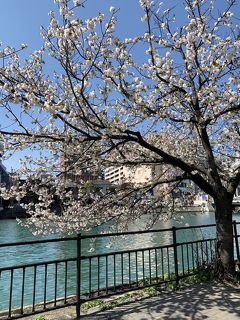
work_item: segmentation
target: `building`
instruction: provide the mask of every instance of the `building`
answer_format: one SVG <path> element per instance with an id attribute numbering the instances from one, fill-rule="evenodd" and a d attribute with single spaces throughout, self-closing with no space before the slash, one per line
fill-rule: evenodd
<path id="1" fill-rule="evenodd" d="M 158 180 L 168 180 L 170 174 L 165 166 L 163 171 L 163 166 L 155 164 L 151 165 L 140 165 L 133 168 L 129 166 L 109 167 L 105 169 L 105 180 L 109 181 L 114 184 L 121 186 L 124 188 L 125 184 L 131 184 L 135 186 L 139 186 L 142 184 L 153 183 Z M 199 188 L 197 188 L 191 180 L 185 179 L 178 184 L 177 188 L 172 191 L 173 198 L 185 199 L 189 204 L 193 204 L 197 206 L 207 203 L 209 197 L 204 193 L 200 192 Z M 162 195 L 169 193 L 169 186 L 167 182 L 155 186 L 153 190 L 151 190 L 151 194 L 153 197 L 161 199 Z"/>
<path id="2" fill-rule="evenodd" d="M 102 179 L 97 179 L 95 180 L 87 181 L 84 186 L 87 187 L 92 191 L 98 193 L 105 194 L 109 192 L 113 192 L 113 191 L 117 190 L 117 186 L 110 182 L 106 180 Z"/>
<path id="3" fill-rule="evenodd" d="M 60 164 L 61 166 L 62 178 L 64 179 L 66 187 L 71 188 L 77 192 L 78 188 L 81 187 L 91 190 L 93 192 L 100 193 L 104 194 L 110 191 L 116 190 L 116 186 L 109 181 L 105 180 L 104 179 L 103 173 L 99 165 L 91 168 L 83 168 L 78 165 L 77 159 L 73 155 L 70 160 L 70 156 L 62 155 Z"/>
<path id="4" fill-rule="evenodd" d="M 143 184 L 153 180 L 153 178 L 155 173 L 154 166 L 152 165 L 141 165 L 137 166 L 133 167 L 135 168 L 128 166 L 110 167 L 106 168 L 104 174 L 105 180 L 106 180 L 114 184 L 119 185 L 126 183 L 131 183 L 135 185 Z"/>
<path id="5" fill-rule="evenodd" d="M 65 153 L 61 155 L 60 163 L 61 177 L 66 181 L 73 182 L 71 183 L 81 184 L 88 181 L 92 181 L 100 179 L 104 178 L 103 177 L 103 175 L 99 166 L 97 165 L 90 168 L 87 167 L 83 168 L 82 164 L 78 164 L 78 157 L 74 155 L 68 155 Z"/>

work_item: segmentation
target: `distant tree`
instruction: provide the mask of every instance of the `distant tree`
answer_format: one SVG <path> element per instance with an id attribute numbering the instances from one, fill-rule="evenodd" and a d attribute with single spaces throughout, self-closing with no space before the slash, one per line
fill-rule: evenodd
<path id="1" fill-rule="evenodd" d="M 240 42 L 239 31 L 233 12 L 239 1 L 227 0 L 222 11 L 218 2 L 207 0 L 185 0 L 186 24 L 179 26 L 174 15 L 182 8 L 180 4 L 169 10 L 157 1 L 139 0 L 147 32 L 134 38 L 120 39 L 115 32 L 117 10 L 111 6 L 109 20 L 105 22 L 104 13 L 99 13 L 96 17 L 81 21 L 80 14 L 84 9 L 79 1 L 55 0 L 59 8 L 60 20 L 54 12 L 50 12 L 50 23 L 48 29 L 41 30 L 44 41 L 43 47 L 22 63 L 14 48 L 6 48 L 2 55 L 5 63 L 0 70 L 1 96 L 1 109 L 12 121 L 6 129 L 2 122 L 0 133 L 6 149 L 14 151 L 31 149 L 42 151 L 39 159 L 28 157 L 24 160 L 21 174 L 28 177 L 26 187 L 39 195 L 39 201 L 31 211 L 32 217 L 28 223 L 34 223 L 41 232 L 68 230 L 72 231 L 99 224 L 115 218 L 118 222 L 116 227 L 122 227 L 145 212 L 153 212 L 153 223 L 160 212 L 159 208 L 174 208 L 178 203 L 172 196 L 182 180 L 189 179 L 214 200 L 216 212 L 218 258 L 224 274 L 234 274 L 235 270 L 233 253 L 232 206 L 233 197 L 240 180 L 240 126 L 240 84 L 239 80 L 240 62 Z M 94 196 L 95 201 L 89 204 L 85 201 L 84 184 L 78 188 L 78 197 L 72 195 L 61 177 L 65 171 L 78 172 L 79 168 L 114 166 L 126 165 L 133 168 L 154 166 L 158 168 L 154 177 L 141 185 L 128 184 L 117 192 L 101 197 Z M 55 193 L 64 201 L 64 213 L 60 216 L 51 212 L 50 207 Z M 76 159 L 62 171 L 59 159 L 63 153 L 69 159 Z M 22 185 L 20 189 L 11 190 L 12 194 L 24 195 L 25 189 Z M 158 198 L 151 197 L 148 192 L 159 187 Z M 56 71 L 48 74 L 49 59 Z M 37 179 L 42 179 L 41 187 L 33 183 Z M 52 193 L 44 184 L 54 186 Z"/>

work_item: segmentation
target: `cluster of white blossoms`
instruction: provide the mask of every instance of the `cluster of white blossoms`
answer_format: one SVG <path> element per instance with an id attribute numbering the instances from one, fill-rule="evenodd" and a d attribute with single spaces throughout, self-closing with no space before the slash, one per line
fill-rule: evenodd
<path id="1" fill-rule="evenodd" d="M 116 227 L 125 227 L 130 219 L 135 219 L 147 212 L 157 212 L 160 217 L 163 208 L 177 206 L 192 200 L 191 194 L 188 198 L 178 194 L 178 185 L 184 179 L 190 179 L 214 198 L 214 191 L 221 187 L 233 194 L 239 172 L 240 151 L 239 136 L 239 107 L 240 103 L 239 62 L 240 39 L 233 22 L 234 16 L 231 11 L 234 1 L 226 2 L 226 9 L 214 20 L 213 15 L 218 12 L 218 7 L 213 8 L 211 1 L 196 0 L 186 7 L 187 23 L 179 28 L 174 21 L 174 12 L 167 10 L 163 4 L 155 1 L 139 0 L 140 5 L 143 10 L 142 20 L 147 28 L 143 34 L 121 40 L 117 35 L 117 9 L 109 7 L 108 20 L 103 13 L 85 20 L 81 19 L 82 1 L 55 0 L 59 11 L 49 13 L 50 19 L 48 28 L 42 30 L 43 48 L 32 53 L 26 61 L 22 62 L 15 49 L 7 47 L 2 54 L 9 59 L 0 70 L 1 103 L 7 114 L 7 129 L 1 124 L 0 137 L 9 153 L 30 149 L 41 154 L 39 158 L 27 157 L 17 175 L 27 177 L 26 183 L 8 190 L 1 188 L 1 196 L 8 197 L 25 198 L 24 205 L 31 216 L 27 223 L 30 227 L 35 226 L 39 232 L 78 231 L 116 218 L 119 222 Z M 130 166 L 133 170 L 142 165 L 158 167 L 158 172 L 154 178 L 140 185 L 130 184 L 123 189 L 117 187 L 106 194 L 96 191 L 93 187 L 86 184 L 80 173 L 110 166 Z M 49 61 L 54 72 L 46 72 Z M 155 197 L 150 196 L 153 190 L 158 190 Z M 27 196 L 33 194 L 36 201 Z M 21 50 L 27 46 L 22 43 Z M 59 13 L 63 19 L 57 19 Z"/>

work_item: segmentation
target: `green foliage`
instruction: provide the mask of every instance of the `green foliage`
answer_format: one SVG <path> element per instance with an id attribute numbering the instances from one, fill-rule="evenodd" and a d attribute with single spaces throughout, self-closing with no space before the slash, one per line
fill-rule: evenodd
<path id="1" fill-rule="evenodd" d="M 210 280 L 210 274 L 208 269 L 204 268 L 200 269 L 199 269 L 197 273 L 193 275 L 183 279 L 180 282 L 182 286 L 186 285 L 187 284 L 194 284 L 199 283 L 206 282 Z"/>
<path id="2" fill-rule="evenodd" d="M 36 320 L 47 320 L 46 316 L 42 315 L 39 316 L 33 319 Z"/>
<path id="3" fill-rule="evenodd" d="M 175 283 L 168 283 L 167 286 L 167 288 L 173 291 L 181 290 L 183 287 L 183 285 Z"/>
<path id="4" fill-rule="evenodd" d="M 140 291 L 131 292 L 124 295 L 120 297 L 118 301 L 121 303 L 125 303 L 124 304 L 133 302 L 138 298 L 140 298 L 144 296 L 144 294 L 143 290 L 138 290 Z"/>
<path id="5" fill-rule="evenodd" d="M 201 269 L 203 270 L 199 270 L 199 271 L 196 275 L 192 276 L 193 283 L 205 282 L 209 280 L 210 277 L 209 274 L 206 269 Z"/>
<path id="6" fill-rule="evenodd" d="M 113 308 L 122 304 L 128 304 L 142 298 L 157 295 L 157 290 L 152 287 L 148 287 L 150 288 L 145 288 L 125 294 L 121 296 L 117 300 L 106 301 L 108 300 L 99 299 L 87 302 L 82 305 L 82 310 L 87 310 L 96 307 L 100 309 L 101 310 L 108 310 Z"/>
<path id="7" fill-rule="evenodd" d="M 86 192 L 90 192 L 93 188 L 94 186 L 92 182 L 90 181 L 86 181 L 84 185 L 84 190 L 85 188 Z"/>
<path id="8" fill-rule="evenodd" d="M 118 305 L 114 302 L 106 302 L 102 305 L 101 310 L 101 311 L 113 309 L 116 305 L 117 306 Z"/>
<path id="9" fill-rule="evenodd" d="M 97 300 L 90 301 L 83 304 L 81 307 L 82 308 L 85 310 L 86 310 L 96 307 L 100 308 L 102 310 L 107 310 L 103 308 L 106 308 L 109 303 L 105 300 L 101 299 L 97 299 Z"/>
<path id="10" fill-rule="evenodd" d="M 149 296 L 153 296 L 157 295 L 158 292 L 155 287 L 148 287 L 150 288 L 145 288 L 142 290 L 145 295 Z"/>
<path id="11" fill-rule="evenodd" d="M 143 298 L 155 296 L 159 294 L 159 291 L 167 289 L 175 291 L 184 289 L 185 286 L 197 283 L 205 282 L 210 279 L 208 269 L 204 268 L 198 270 L 196 274 L 181 279 L 178 284 L 174 280 L 176 275 L 171 273 L 170 278 L 174 281 L 166 283 L 159 283 L 163 278 L 151 278 L 151 281 L 148 277 L 138 282 L 138 285 L 141 286 L 147 285 L 151 283 L 154 286 L 150 287 L 144 288 L 124 294 L 120 296 L 116 299 L 110 300 L 99 299 L 87 302 L 82 305 L 83 310 L 87 310 L 96 307 L 102 310 L 108 310 L 120 305 L 125 304 L 129 304 Z M 167 273 L 164 277 L 165 279 L 169 278 Z M 180 277 L 184 275 L 181 272 Z M 194 272 L 191 269 L 190 272 Z"/>

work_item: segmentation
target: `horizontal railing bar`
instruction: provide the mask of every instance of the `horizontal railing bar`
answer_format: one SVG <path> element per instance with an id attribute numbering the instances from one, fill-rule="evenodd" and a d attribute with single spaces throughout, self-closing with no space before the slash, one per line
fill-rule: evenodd
<path id="1" fill-rule="evenodd" d="M 140 285 L 135 282 L 131 282 L 131 286 L 130 288 L 128 284 L 121 286 L 123 285 L 121 285 L 114 287 L 110 287 L 109 286 L 108 291 L 107 295 L 104 287 L 99 290 L 101 291 L 95 290 L 96 291 L 91 291 L 91 297 L 89 297 L 89 292 L 88 291 L 81 293 L 81 302 L 82 304 L 86 302 L 98 299 L 105 298 L 115 295 L 123 294 L 130 291 L 143 290 L 144 288 L 151 287 L 158 287 L 162 285 L 176 281 L 176 277 L 172 277 L 174 278 L 163 279 L 165 280 L 158 278 L 158 282 L 154 282 L 146 284 Z M 179 280 L 193 276 L 199 273 L 199 271 L 195 270 L 191 270 L 191 272 L 184 274 L 179 275 Z"/>
<path id="2" fill-rule="evenodd" d="M 105 253 L 92 255 L 83 255 L 81 256 L 81 260 L 83 260 L 93 258 L 109 256 L 113 255 L 122 254 L 138 252 L 139 250 L 139 252 L 157 249 L 172 248 L 173 246 L 173 244 L 168 245 L 153 247 L 148 247 L 135 249 L 131 249 L 122 251 L 117 251 Z"/>
<path id="3" fill-rule="evenodd" d="M 166 232 L 170 232 L 175 228 L 176 232 L 178 230 L 187 230 L 210 227 L 216 227 L 216 224 L 209 224 L 207 225 L 198 225 L 192 226 L 174 227 L 173 228 L 161 229 L 150 230 L 134 231 L 121 232 L 111 233 L 94 234 L 88 235 L 81 235 L 81 239 L 101 238 L 106 237 L 122 236 L 129 235 L 135 235 L 151 233 Z M 49 239 L 37 240 L 26 241 L 7 243 L 0 243 L 0 248 L 2 247 L 17 246 L 26 245 L 41 244 L 55 242 L 74 241 L 78 239 L 75 235 L 74 237 L 58 238 Z M 240 222 L 236 222 L 237 226 Z"/>
<path id="4" fill-rule="evenodd" d="M 193 229 L 201 228 L 210 227 L 216 227 L 216 224 L 209 224 L 207 225 L 200 225 L 188 226 L 176 227 L 176 230 L 180 230 Z"/>
<path id="5" fill-rule="evenodd" d="M 173 248 L 174 246 L 174 244 L 170 244 L 168 245 L 160 246 L 148 247 L 133 249 L 126 250 L 122 251 L 116 251 L 105 253 L 98 254 L 92 255 L 83 255 L 81 256 L 81 260 L 90 259 L 100 257 L 110 256 L 112 255 L 123 254 L 139 252 L 157 249 Z M 176 243 L 175 245 L 178 246 L 189 244 L 201 243 L 202 242 L 213 241 L 217 239 L 215 238 L 206 238 L 208 239 L 197 240 L 193 241 Z"/>
<path id="6" fill-rule="evenodd" d="M 208 239 L 197 240 L 193 241 L 185 242 L 176 243 L 176 246 L 179 246 L 189 244 L 199 243 L 203 242 L 214 241 L 217 239 L 215 238 L 206 238 Z"/>
<path id="7" fill-rule="evenodd" d="M 140 248 L 136 249 L 132 249 L 121 251 L 117 251 L 106 253 L 91 255 L 83 255 L 81 256 L 81 260 L 91 259 L 93 258 L 109 256 L 113 255 L 122 254 L 132 253 L 157 249 L 173 248 L 173 244 L 169 244 L 169 245 L 150 247 Z M 77 257 L 72 257 L 74 258 L 62 259 L 50 260 L 48 261 L 38 262 L 13 266 L 0 267 L 0 271 L 5 271 L 15 269 L 25 268 L 29 267 L 40 266 L 48 264 L 61 263 L 73 261 L 77 261 Z M 210 238 L 206 239 L 198 240 L 193 241 L 177 243 L 175 245 L 179 246 L 182 245 L 198 243 L 217 240 L 215 239 L 217 238 Z"/>
<path id="8" fill-rule="evenodd" d="M 94 259 L 92 258 L 104 257 L 114 255 L 132 253 L 145 251 L 158 249 L 173 248 L 173 244 L 168 245 L 153 247 L 148 247 L 137 249 L 133 249 L 121 251 L 117 251 L 113 252 L 99 254 L 86 256 L 82 255 L 80 260 Z M 60 263 L 68 262 L 72 261 L 72 262 L 77 260 L 77 256 L 72 258 L 64 259 L 59 259 L 32 263 L 19 265 L 2 267 L 0 268 L 0 272 L 5 271 L 9 271 L 14 269 L 18 269 L 44 265 Z M 207 238 L 209 239 L 198 240 L 194 241 L 177 243 L 176 245 L 179 246 L 183 245 L 190 244 L 205 242 L 212 241 L 216 240 L 216 238 Z"/>
<path id="9" fill-rule="evenodd" d="M 11 318 L 9 319 L 18 319 L 23 318 L 29 316 L 35 315 L 45 312 L 52 311 L 58 309 L 64 308 L 77 305 L 76 304 L 76 302 L 72 302 L 68 303 L 51 307 L 47 307 L 46 309 L 42 309 L 36 310 L 33 312 L 28 312 L 21 314 L 12 314 Z M 4 319 L 8 319 L 10 318 L 6 318 Z"/>
<path id="10" fill-rule="evenodd" d="M 77 258 L 75 257 L 72 258 L 62 259 L 51 260 L 42 262 L 38 262 L 26 264 L 11 266 L 2 267 L 0 268 L 0 272 L 4 271 L 8 271 L 18 269 L 38 266 L 42 266 L 50 264 L 62 263 L 67 262 L 72 262 L 77 260 Z"/>
<path id="11" fill-rule="evenodd" d="M 132 235 L 136 235 L 150 233 L 167 232 L 171 232 L 172 230 L 172 228 L 167 228 L 169 229 L 160 229 L 150 230 L 132 231 L 121 232 L 111 233 L 94 234 L 88 235 L 82 235 L 81 238 L 84 239 L 95 238 L 108 237 L 119 236 Z"/>
<path id="12" fill-rule="evenodd" d="M 20 242 L 4 243 L 0 243 L 0 248 L 3 247 L 16 246 L 27 245 L 40 244 L 45 243 L 60 242 L 69 241 L 73 241 L 77 240 L 77 237 L 69 237 L 67 238 L 56 238 L 50 239 L 38 240 L 24 241 Z"/>
<path id="13" fill-rule="evenodd" d="M 158 249 L 173 248 L 174 244 L 169 244 L 169 245 L 150 247 L 140 248 L 136 249 L 132 249 L 121 251 L 115 251 L 107 253 L 98 254 L 92 255 L 83 255 L 81 256 L 81 260 L 89 259 L 114 255 L 132 253 L 145 251 Z M 0 271 L 4 271 L 8 270 L 31 267 L 44 265 L 48 264 L 61 263 L 65 262 L 76 261 L 77 257 L 72 257 L 74 258 L 62 259 L 50 260 L 41 262 L 37 262 L 28 264 L 26 264 L 11 266 L 2 267 L 1 266 Z M 216 240 L 216 238 L 206 238 L 208 239 L 197 240 L 193 241 L 176 243 L 175 245 L 179 246 L 189 244 L 199 243 L 203 242 L 212 241 Z"/>
<path id="14" fill-rule="evenodd" d="M 142 290 L 146 288 L 153 287 L 157 287 L 160 285 L 166 284 L 169 283 L 174 282 L 177 280 L 175 279 L 167 279 L 163 280 L 158 282 L 159 283 L 146 284 L 142 286 L 135 286 L 127 287 L 127 286 L 121 290 L 119 289 L 115 289 L 117 290 L 110 291 L 110 288 L 108 293 L 107 294 L 105 290 L 104 292 L 104 288 L 100 290 L 100 294 L 95 296 L 94 295 L 94 291 L 92 297 L 89 297 L 87 292 L 82 294 L 81 295 L 81 304 L 83 304 L 90 301 L 108 297 L 116 295 L 121 295 L 128 292 L 134 291 L 138 291 Z"/>
<path id="15" fill-rule="evenodd" d="M 108 237 L 117 236 L 132 235 L 136 235 L 150 233 L 167 232 L 171 232 L 172 230 L 172 228 L 169 228 L 165 229 L 159 229 L 151 230 L 133 231 L 129 231 L 117 233 L 105 233 L 99 234 L 85 235 L 81 235 L 81 238 L 84 239 L 95 238 Z M 189 226 L 179 227 L 175 227 L 174 226 L 175 230 L 194 229 L 206 227 L 216 227 L 216 224 L 210 224 L 208 225 L 201 225 Z"/>

